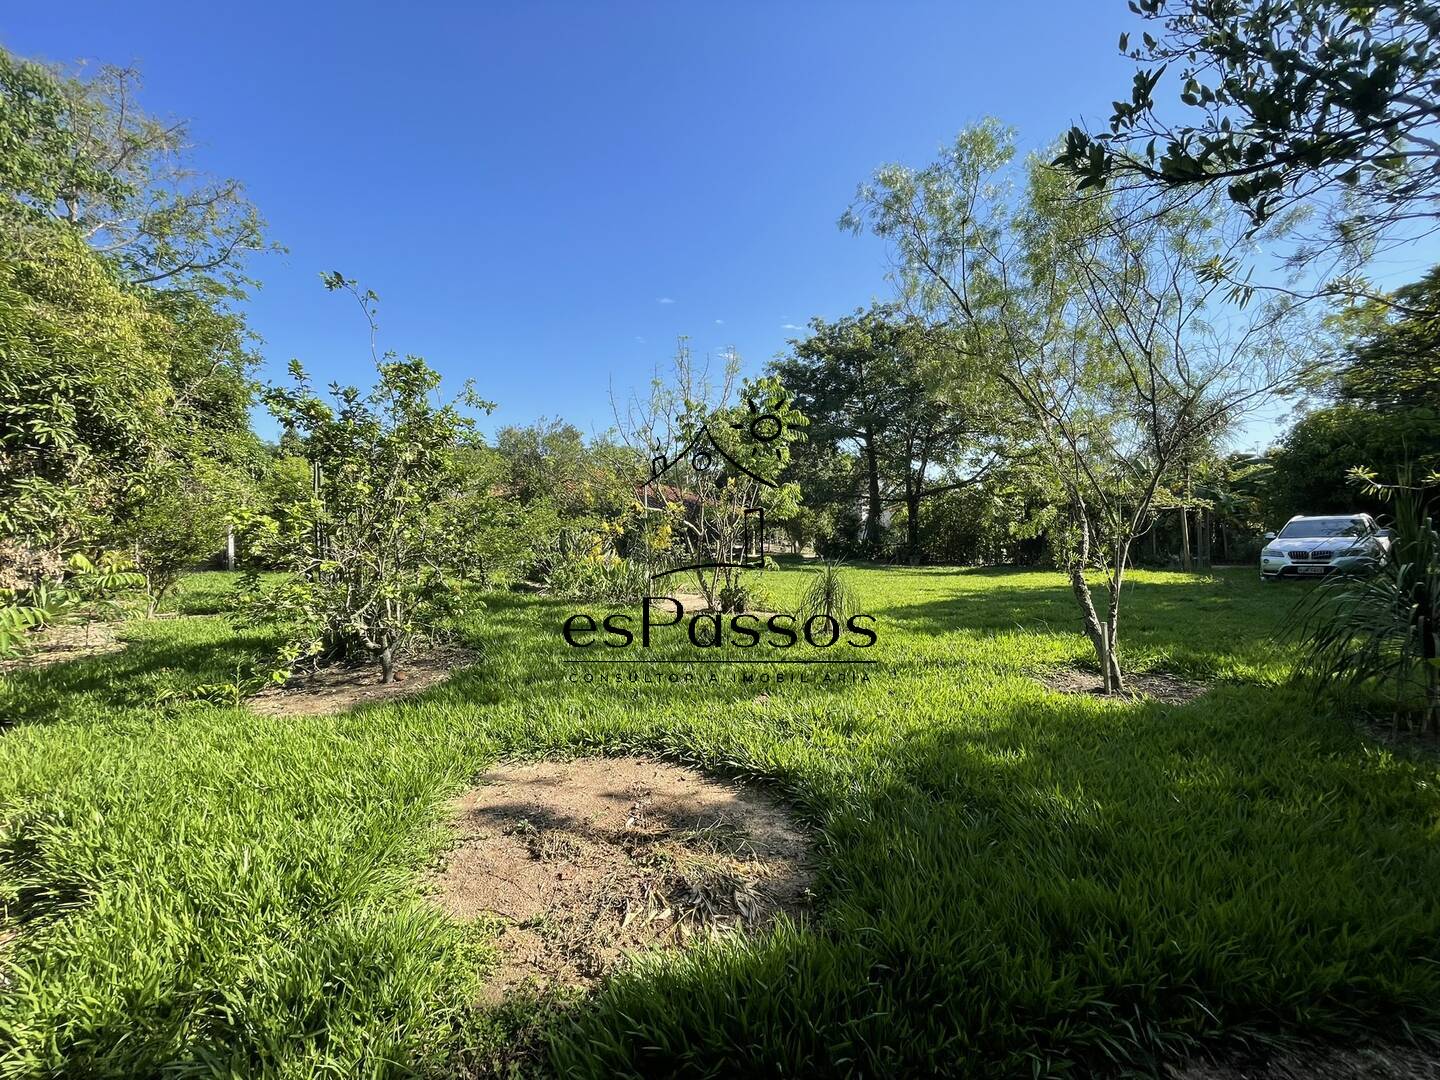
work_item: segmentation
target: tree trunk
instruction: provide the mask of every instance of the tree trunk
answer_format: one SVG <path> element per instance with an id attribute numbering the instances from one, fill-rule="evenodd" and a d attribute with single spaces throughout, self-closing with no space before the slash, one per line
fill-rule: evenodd
<path id="1" fill-rule="evenodd" d="M 1107 624 L 1102 624 L 1094 605 L 1085 574 L 1089 553 L 1090 533 L 1087 515 L 1082 501 L 1076 499 L 1074 511 L 1078 520 L 1079 534 L 1077 549 L 1069 561 L 1068 574 L 1073 593 L 1081 610 L 1082 625 L 1095 650 L 1101 673 L 1104 692 L 1108 694 L 1119 692 L 1123 689 L 1118 676 L 1118 668 L 1113 655 L 1112 641 Z M 1112 602 L 1118 617 L 1118 600 Z"/>
<path id="2" fill-rule="evenodd" d="M 881 545 L 881 518 L 883 510 L 881 499 L 877 457 L 873 433 L 865 432 L 864 453 L 868 475 L 868 502 L 866 518 L 865 544 L 877 553 Z"/>
<path id="3" fill-rule="evenodd" d="M 920 498 L 918 490 L 912 493 L 907 491 L 906 501 L 907 513 L 907 559 L 910 565 L 914 566 L 919 564 L 919 524 Z"/>
<path id="4" fill-rule="evenodd" d="M 1107 680 L 1107 692 L 1122 693 L 1125 688 L 1118 660 L 1118 625 L 1120 614 L 1122 590 L 1125 570 L 1128 560 L 1129 540 L 1117 545 L 1109 586 L 1109 600 L 1105 630 L 1107 648 L 1105 657 Z"/>
<path id="5" fill-rule="evenodd" d="M 1199 565 L 1202 570 L 1209 571 L 1212 565 L 1211 552 L 1211 531 L 1212 525 L 1211 516 L 1208 510 L 1201 509 L 1197 513 L 1199 534 L 1197 548 L 1198 546 Z"/>
<path id="6" fill-rule="evenodd" d="M 379 653 L 379 659 L 382 673 L 381 684 L 391 684 L 394 678 L 393 648 L 387 644 Z"/>
<path id="7" fill-rule="evenodd" d="M 1193 571 L 1190 542 L 1189 509 L 1182 507 L 1180 511 L 1181 533 L 1181 560 L 1182 570 L 1187 573 Z"/>

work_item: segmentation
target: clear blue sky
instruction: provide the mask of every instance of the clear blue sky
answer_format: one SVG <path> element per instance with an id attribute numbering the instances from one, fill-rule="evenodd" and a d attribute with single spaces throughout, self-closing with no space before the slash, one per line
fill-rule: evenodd
<path id="1" fill-rule="evenodd" d="M 264 284 L 249 306 L 274 378 L 297 356 L 323 381 L 368 382 L 364 327 L 352 305 L 320 288 L 318 273 L 337 268 L 381 294 L 382 345 L 425 356 L 450 382 L 469 377 L 501 407 L 489 426 L 561 415 L 590 431 L 610 426 L 609 390 L 642 386 L 684 333 L 701 354 L 733 344 L 756 371 L 814 314 L 832 317 L 891 293 L 882 246 L 836 229 L 858 182 L 887 160 L 922 164 L 965 124 L 991 114 L 1019 128 L 1026 148 L 1046 143 L 1076 120 L 1104 121 L 1132 70 L 1115 52 L 1119 31 L 1136 26 L 1123 0 L 1051 0 L 1029 3 L 634 3 L 314 4 L 116 3 L 33 4 L 0 20 L 0 41 L 18 54 L 63 62 L 85 59 L 143 67 L 148 111 L 191 119 L 205 169 L 242 178 L 288 254 L 259 258 L 252 267 Z"/>

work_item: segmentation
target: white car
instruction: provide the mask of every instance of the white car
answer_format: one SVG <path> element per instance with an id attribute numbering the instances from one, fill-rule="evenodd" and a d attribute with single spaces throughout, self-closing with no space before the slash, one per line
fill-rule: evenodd
<path id="1" fill-rule="evenodd" d="M 1273 581 L 1289 577 L 1323 576 L 1336 569 L 1354 569 L 1377 563 L 1390 548 L 1391 532 L 1380 528 L 1368 514 L 1338 516 L 1295 516 L 1277 533 L 1265 533 L 1266 544 L 1261 554 L 1260 571 L 1262 580 Z"/>

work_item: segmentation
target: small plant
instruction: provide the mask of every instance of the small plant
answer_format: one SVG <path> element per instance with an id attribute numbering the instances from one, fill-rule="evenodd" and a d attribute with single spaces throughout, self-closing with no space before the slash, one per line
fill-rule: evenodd
<path id="1" fill-rule="evenodd" d="M 0 591 L 0 658 L 24 654 L 32 634 L 47 627 L 75 621 L 83 617 L 99 617 L 123 615 L 136 591 L 145 588 L 145 578 L 134 570 L 133 565 L 117 554 L 108 553 L 95 562 L 80 554 L 73 555 L 66 565 L 66 576 L 58 581 L 43 582 L 30 588 Z"/>
<path id="2" fill-rule="evenodd" d="M 1393 541 L 1387 554 L 1373 567 L 1335 575 L 1322 583 L 1297 606 L 1292 631 L 1302 640 L 1306 654 L 1300 672 L 1324 688 L 1352 694 L 1370 688 L 1389 695 L 1398 727 L 1400 714 L 1420 705 L 1419 730 L 1440 735 L 1440 541 L 1423 498 L 1409 484 L 1379 485 L 1370 480 L 1371 491 L 1395 499 L 1396 510 Z"/>
<path id="3" fill-rule="evenodd" d="M 842 562 L 826 560 L 811 578 L 801 598 L 796 617 L 802 622 L 816 616 L 827 616 L 843 626 L 851 616 L 859 613 L 861 609 L 857 594 L 842 569 Z"/>

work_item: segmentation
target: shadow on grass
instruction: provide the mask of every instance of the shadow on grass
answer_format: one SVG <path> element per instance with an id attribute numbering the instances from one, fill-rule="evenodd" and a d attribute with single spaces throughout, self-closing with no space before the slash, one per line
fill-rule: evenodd
<path id="1" fill-rule="evenodd" d="M 1227 687 L 1188 707 L 1137 705 L 1098 713 L 1064 702 L 1021 702 L 981 726 L 911 730 L 895 741 L 891 762 L 876 761 L 873 781 L 829 808 L 819 924 L 754 940 L 714 941 L 687 955 L 639 962 L 551 1034 L 551 1065 L 562 1075 L 646 1074 L 1094 1075 L 1129 1069 L 1152 1071 L 1204 1049 L 1262 1048 L 1298 1038 L 1347 1041 L 1437 1034 L 1440 970 L 1432 961 L 1440 911 L 1430 898 L 1440 880 L 1440 854 L 1427 836 L 1439 809 L 1431 768 L 1369 756 L 1342 722 L 1313 718 L 1286 692 Z"/>
<path id="2" fill-rule="evenodd" d="M 21 724 L 50 721 L 88 706 L 121 709 L 154 705 L 163 692 L 234 680 L 238 672 L 246 671 L 266 647 L 274 644 L 273 637 L 260 633 L 237 634 L 228 626 L 210 626 L 206 623 L 185 625 L 181 619 L 154 624 L 137 623 L 122 627 L 119 633 L 127 646 L 119 651 L 15 672 L 0 683 L 0 731 Z"/>

